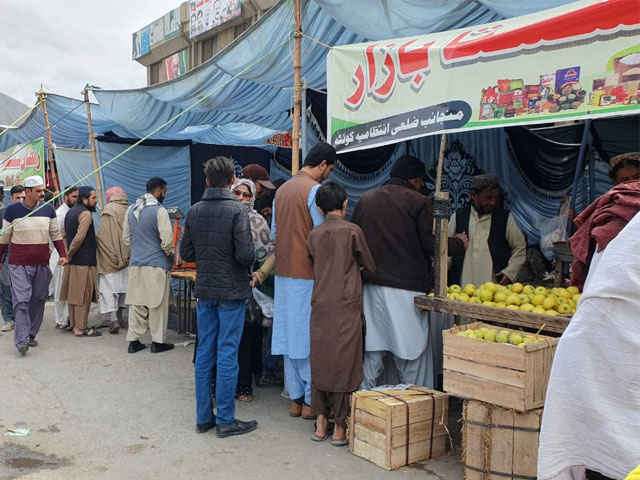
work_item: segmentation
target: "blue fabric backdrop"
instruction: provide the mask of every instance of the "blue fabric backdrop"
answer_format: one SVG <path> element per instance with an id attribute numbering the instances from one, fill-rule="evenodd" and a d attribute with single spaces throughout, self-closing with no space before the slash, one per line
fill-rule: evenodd
<path id="1" fill-rule="evenodd" d="M 190 198 L 191 194 L 190 179 L 190 155 L 188 146 L 172 147 L 139 146 L 109 165 L 102 170 L 103 187 L 105 191 L 110 187 L 119 186 L 125 190 L 131 204 L 146 191 L 146 181 L 153 176 L 157 176 L 166 180 L 168 185 L 167 196 L 164 202 L 165 207 L 178 206 L 186 215 L 191 205 Z M 100 166 L 104 164 L 130 146 L 128 145 L 96 141 Z"/>

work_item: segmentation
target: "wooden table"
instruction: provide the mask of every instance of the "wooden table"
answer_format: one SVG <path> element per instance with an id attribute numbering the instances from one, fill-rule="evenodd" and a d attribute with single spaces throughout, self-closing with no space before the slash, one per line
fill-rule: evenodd
<path id="1" fill-rule="evenodd" d="M 503 308 L 499 308 L 440 298 L 423 296 L 416 296 L 415 305 L 419 310 L 445 313 L 472 318 L 481 321 L 492 323 L 500 323 L 537 330 L 544 325 L 546 325 L 541 333 L 553 332 L 561 335 L 568 325 L 570 320 L 569 316 L 556 316 L 518 311 Z"/>
<path id="2" fill-rule="evenodd" d="M 177 333 L 186 333 L 197 334 L 197 325 L 192 325 L 192 293 L 196 278 L 196 274 L 195 270 L 176 270 L 171 272 L 171 277 L 178 281 L 177 308 L 178 312 Z M 184 285 L 184 295 L 183 292 L 183 283 Z"/>

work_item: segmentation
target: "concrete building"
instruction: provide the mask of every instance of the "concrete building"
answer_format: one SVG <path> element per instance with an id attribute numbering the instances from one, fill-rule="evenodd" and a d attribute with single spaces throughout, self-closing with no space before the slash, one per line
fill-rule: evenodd
<path id="1" fill-rule="evenodd" d="M 279 0 L 190 0 L 183 3 L 175 9 L 136 32 L 132 36 L 132 59 L 147 67 L 147 85 L 152 85 L 172 79 L 182 75 L 205 62 L 238 37 Z"/>

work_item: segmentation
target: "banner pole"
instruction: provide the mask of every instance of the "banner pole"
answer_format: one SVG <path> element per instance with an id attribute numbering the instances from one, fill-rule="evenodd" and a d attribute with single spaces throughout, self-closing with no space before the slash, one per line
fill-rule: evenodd
<path id="1" fill-rule="evenodd" d="M 301 15 L 301 4 L 302 0 L 294 0 L 294 16 L 295 20 L 294 43 L 294 57 L 293 61 L 294 75 L 294 105 L 293 118 L 292 141 L 292 166 L 291 171 L 293 176 L 298 172 L 300 164 L 300 154 L 299 150 L 300 142 L 300 127 L 302 95 L 301 68 L 301 38 L 302 34 Z"/>
<path id="2" fill-rule="evenodd" d="M 435 295 L 440 298 L 446 298 L 447 289 L 448 240 L 448 211 L 449 193 L 442 191 L 441 187 L 442 179 L 442 175 L 447 133 L 442 133 L 437 169 L 436 185 L 434 199 L 434 227 L 433 231 L 435 238 L 435 246 L 434 285 Z"/>
<path id="3" fill-rule="evenodd" d="M 96 182 L 99 204 L 102 212 L 104 209 L 104 205 L 102 185 L 98 165 L 96 150 L 94 140 L 94 135 L 92 125 L 92 121 L 89 97 L 89 89 L 88 84 L 81 93 L 83 93 L 86 106 L 89 137 L 89 141 L 94 167 L 96 171 Z"/>
<path id="4" fill-rule="evenodd" d="M 442 171 L 443 169 L 444 156 L 446 145 L 447 134 L 442 132 L 441 139 L 440 149 L 437 168 L 437 174 L 435 194 L 437 195 L 440 194 L 441 190 Z"/>
<path id="5" fill-rule="evenodd" d="M 53 153 L 53 144 L 51 134 L 51 130 L 47 111 L 46 102 L 46 95 L 42 87 L 37 94 L 42 103 L 43 113 L 46 129 L 47 138 L 48 146 L 48 158 L 49 168 L 54 188 L 56 188 L 58 192 L 61 190 L 59 180 L 57 176 L 54 164 Z"/>

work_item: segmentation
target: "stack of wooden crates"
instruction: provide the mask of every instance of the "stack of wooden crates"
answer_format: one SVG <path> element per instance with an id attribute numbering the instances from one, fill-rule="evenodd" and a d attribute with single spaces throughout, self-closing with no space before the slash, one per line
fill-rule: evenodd
<path id="1" fill-rule="evenodd" d="M 542 411 L 552 362 L 558 338 L 537 335 L 541 341 L 520 347 L 508 344 L 495 343 L 457 335 L 460 330 L 496 327 L 478 322 L 456 327 L 443 333 L 444 373 L 444 391 L 465 399 L 463 414 L 463 461 L 466 480 L 537 479 L 537 453 Z M 503 328 L 508 332 L 523 333 L 512 329 Z"/>
<path id="2" fill-rule="evenodd" d="M 350 452 L 385 469 L 390 470 L 409 464 L 438 457 L 445 453 L 447 439 L 446 424 L 448 420 L 448 396 L 442 392 L 413 386 L 406 390 L 364 391 L 355 392 L 351 399 L 351 410 L 349 430 Z"/>

